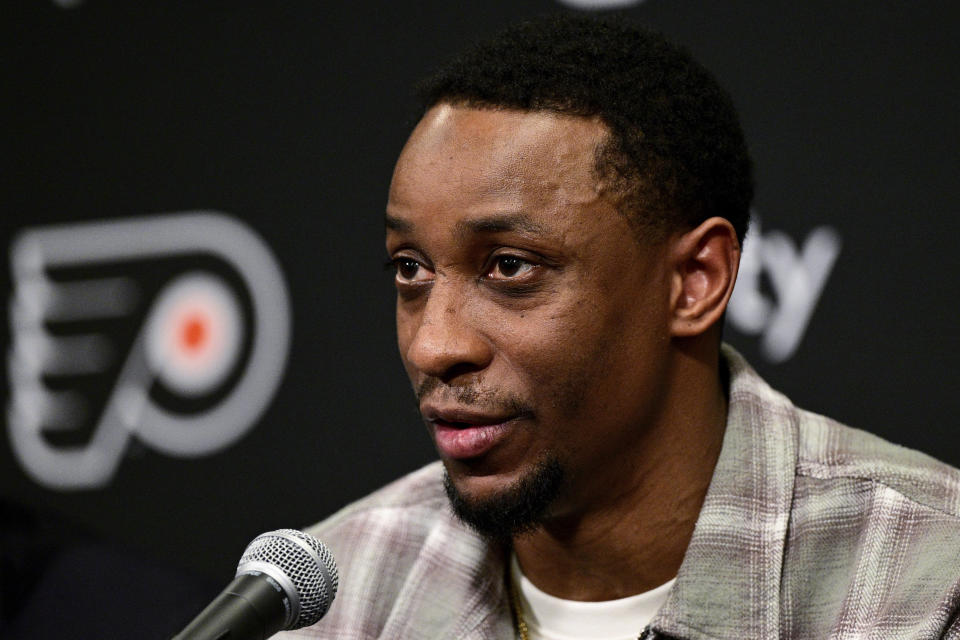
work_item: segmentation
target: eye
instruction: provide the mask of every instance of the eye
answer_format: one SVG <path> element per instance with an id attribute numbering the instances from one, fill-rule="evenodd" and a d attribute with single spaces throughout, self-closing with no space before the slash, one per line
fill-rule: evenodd
<path id="1" fill-rule="evenodd" d="M 495 258 L 492 267 L 488 272 L 486 276 L 492 279 L 509 279 L 524 275 L 534 269 L 534 264 L 520 257 L 511 255 L 503 255 Z"/>
<path id="2" fill-rule="evenodd" d="M 391 260 L 390 263 L 396 270 L 396 280 L 401 283 L 407 284 L 424 282 L 429 280 L 429 272 L 418 260 L 405 256 L 401 256 Z"/>

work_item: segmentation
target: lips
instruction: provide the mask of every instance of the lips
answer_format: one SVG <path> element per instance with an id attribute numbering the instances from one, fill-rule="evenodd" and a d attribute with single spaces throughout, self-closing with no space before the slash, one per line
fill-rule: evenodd
<path id="1" fill-rule="evenodd" d="M 424 407 L 422 411 L 424 417 L 431 426 L 436 444 L 440 454 L 445 458 L 461 460 L 482 456 L 506 439 L 519 416 L 507 416 L 487 414 L 454 409 L 442 410 Z"/>

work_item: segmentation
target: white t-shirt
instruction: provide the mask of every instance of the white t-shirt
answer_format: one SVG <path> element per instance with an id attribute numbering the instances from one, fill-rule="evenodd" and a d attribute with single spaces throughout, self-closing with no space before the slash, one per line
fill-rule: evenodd
<path id="1" fill-rule="evenodd" d="M 531 640 L 636 640 L 664 602 L 675 579 L 646 592 L 620 599 L 597 602 L 572 601 L 554 597 L 538 589 L 522 573 L 515 554 L 511 554 L 511 572 L 514 585 L 519 585 L 519 599 L 523 617 Z"/>

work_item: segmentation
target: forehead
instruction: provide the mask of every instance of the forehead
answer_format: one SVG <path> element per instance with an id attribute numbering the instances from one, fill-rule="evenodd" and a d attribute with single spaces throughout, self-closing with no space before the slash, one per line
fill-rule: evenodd
<path id="1" fill-rule="evenodd" d="M 476 209 L 488 214 L 501 209 L 544 213 L 574 206 L 586 206 L 598 200 L 600 189 L 595 169 L 595 152 L 607 135 L 607 129 L 597 120 L 540 111 L 534 112 L 470 108 L 443 104 L 430 110 L 418 124 L 400 155 L 391 185 L 388 214 L 408 216 L 440 211 L 465 213 Z"/>

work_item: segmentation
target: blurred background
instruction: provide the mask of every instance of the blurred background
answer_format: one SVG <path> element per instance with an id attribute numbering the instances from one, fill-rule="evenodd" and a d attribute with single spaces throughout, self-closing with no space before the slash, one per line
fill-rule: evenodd
<path id="1" fill-rule="evenodd" d="M 726 86 L 739 110 L 756 165 L 755 220 L 725 335 L 765 377 L 799 404 L 960 466 L 958 347 L 960 155 L 960 48 L 958 3 L 748 0 L 708 3 L 685 0 L 492 0 L 468 2 L 181 3 L 31 0 L 5 3 L 0 42 L 3 52 L 3 244 L 5 437 L 0 438 L 0 638 L 169 638 L 228 582 L 245 544 L 263 530 L 306 526 L 433 457 L 394 347 L 392 276 L 383 270 L 382 215 L 393 163 L 418 114 L 411 85 L 462 45 L 523 17 L 558 11 L 624 12 L 685 44 Z"/>

